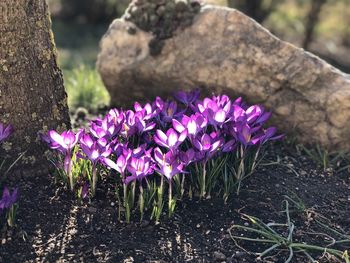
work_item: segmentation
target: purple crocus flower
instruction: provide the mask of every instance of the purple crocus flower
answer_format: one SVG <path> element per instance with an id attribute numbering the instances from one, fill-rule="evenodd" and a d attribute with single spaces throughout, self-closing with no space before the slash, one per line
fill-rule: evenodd
<path id="1" fill-rule="evenodd" d="M 187 135 L 187 130 L 185 130 L 179 134 L 173 129 L 171 127 L 165 134 L 163 131 L 159 130 L 156 131 L 156 135 L 154 137 L 154 141 L 159 145 L 167 148 L 173 151 L 177 150 L 177 149 L 182 142 L 186 139 Z"/>
<path id="2" fill-rule="evenodd" d="M 207 98 L 204 99 L 203 102 L 198 103 L 197 106 L 200 113 L 201 113 L 208 119 L 209 123 L 215 126 L 217 125 L 221 125 L 229 120 L 230 114 L 232 109 L 231 108 L 232 103 L 231 102 L 226 95 L 221 97 L 217 96 L 219 97 L 213 97 L 213 99 Z"/>
<path id="3" fill-rule="evenodd" d="M 117 119 L 113 117 L 110 116 L 112 115 L 107 115 L 104 119 L 100 120 L 96 120 L 92 122 L 91 121 L 90 130 L 91 134 L 95 137 L 99 139 L 104 138 L 108 140 L 112 139 L 115 135 L 119 133 L 122 127 L 122 123 L 118 123 L 119 119 Z"/>
<path id="4" fill-rule="evenodd" d="M 76 134 L 72 131 L 71 130 L 65 131 L 60 135 L 56 131 L 52 130 L 50 131 L 49 131 L 48 135 L 54 147 L 58 146 L 62 149 L 67 152 L 69 152 L 72 150 L 79 140 L 82 134 L 83 130 L 79 130 Z"/>
<path id="5" fill-rule="evenodd" d="M 262 144 L 263 144 L 270 140 L 278 140 L 284 138 L 284 134 L 274 136 L 276 135 L 277 129 L 274 127 L 270 127 L 265 130 L 263 130 L 263 134 L 260 138 L 261 145 Z"/>
<path id="6" fill-rule="evenodd" d="M 122 131 L 122 135 L 126 138 L 128 138 L 133 135 L 137 133 L 138 130 L 136 124 L 136 118 L 137 120 L 135 113 L 131 110 L 127 110 L 129 111 L 123 112 L 125 121 L 123 122 Z"/>
<path id="7" fill-rule="evenodd" d="M 260 130 L 260 127 L 251 128 L 248 124 L 238 124 L 236 128 L 236 134 L 237 138 L 242 144 L 246 146 L 249 145 L 255 145 L 259 143 L 261 139 L 261 135 L 256 135 L 256 132 Z"/>
<path id="8" fill-rule="evenodd" d="M 126 177 L 124 181 L 125 184 L 129 184 L 132 181 L 137 180 L 141 180 L 154 172 L 154 166 L 149 156 L 143 156 L 138 158 L 132 157 L 131 157 L 130 161 L 126 169 L 130 172 L 131 176 Z"/>
<path id="9" fill-rule="evenodd" d="M 191 148 L 186 151 L 183 151 L 179 152 L 179 160 L 186 166 L 187 166 L 193 162 L 195 162 L 197 161 L 195 157 L 196 157 L 195 152 L 196 151 L 192 148 Z"/>
<path id="10" fill-rule="evenodd" d="M 161 174 L 165 176 L 168 180 L 170 180 L 176 175 L 184 172 L 184 163 L 182 163 L 170 150 L 169 152 L 165 154 L 158 148 L 158 147 L 154 149 L 154 160 L 156 161 L 157 167 L 154 169 L 157 171 Z"/>
<path id="11" fill-rule="evenodd" d="M 128 164 L 128 159 L 131 157 L 125 157 L 124 155 L 120 155 L 117 159 L 117 161 L 115 162 L 108 158 L 104 158 L 103 161 L 104 165 L 105 164 L 112 169 L 116 170 L 118 172 L 124 177 L 126 169 Z"/>
<path id="12" fill-rule="evenodd" d="M 211 136 L 205 133 L 200 138 L 196 138 L 194 141 L 194 146 L 200 151 L 207 151 L 211 152 L 214 151 L 222 145 L 222 140 L 219 139 L 214 142 Z"/>
<path id="13" fill-rule="evenodd" d="M 0 143 L 6 139 L 12 134 L 14 130 L 12 125 L 10 124 L 6 126 L 2 123 L 0 123 Z"/>
<path id="14" fill-rule="evenodd" d="M 50 148 L 54 150 L 57 150 L 63 154 L 65 153 L 65 149 L 58 144 L 57 142 L 52 140 L 48 133 L 43 133 L 39 132 L 39 135 L 42 140 L 47 143 Z"/>
<path id="15" fill-rule="evenodd" d="M 107 157 L 110 155 L 112 151 L 105 138 L 101 138 L 97 140 L 93 140 L 90 135 L 86 134 L 85 134 L 81 137 L 80 142 L 80 147 L 87 157 L 89 159 L 95 164 L 99 159 Z"/>
<path id="16" fill-rule="evenodd" d="M 196 158 L 201 159 L 204 161 L 206 161 L 216 154 L 219 149 L 223 144 L 223 138 L 222 138 L 215 132 L 214 132 L 209 135 L 205 133 L 200 137 L 198 136 L 193 140 L 193 144 L 194 146 L 198 151 L 196 154 Z"/>
<path id="17" fill-rule="evenodd" d="M 128 164 L 130 159 L 132 156 L 132 150 L 127 147 L 127 145 L 119 144 L 118 144 L 116 149 L 115 147 L 115 152 L 117 155 L 118 156 L 116 162 L 111 160 L 110 158 L 103 158 L 102 162 L 106 165 L 112 169 L 117 171 L 118 172 L 124 177 L 126 170 Z"/>
<path id="18" fill-rule="evenodd" d="M 63 153 L 65 155 L 64 162 L 64 169 L 68 176 L 69 177 L 71 190 L 73 191 L 74 185 L 73 186 L 72 167 L 72 158 L 71 153 L 73 149 L 79 140 L 82 134 L 83 130 L 79 130 L 76 134 L 72 131 L 68 130 L 69 131 L 64 131 L 61 135 L 56 132 L 57 131 L 51 130 L 48 134 L 49 137 L 51 142 L 51 146 Z"/>
<path id="19" fill-rule="evenodd" d="M 232 152 L 235 148 L 236 150 L 237 145 L 237 141 L 234 139 L 232 139 L 224 143 L 221 149 L 221 151 L 225 153 L 228 152 Z"/>
<path id="20" fill-rule="evenodd" d="M 245 110 L 245 109 L 240 106 L 236 105 L 233 106 L 233 111 L 232 116 L 234 121 L 237 122 L 245 122 L 250 125 L 261 125 L 267 121 L 270 117 L 271 116 L 271 112 L 265 112 L 263 107 L 262 107 L 258 105 L 254 105 Z"/>
<path id="21" fill-rule="evenodd" d="M 88 197 L 89 191 L 89 185 L 88 183 L 84 183 L 83 187 L 82 185 L 81 194 L 81 198 L 84 199 Z"/>
<path id="22" fill-rule="evenodd" d="M 147 150 L 146 149 L 147 145 L 145 144 L 144 144 L 140 145 L 140 146 L 136 148 L 131 151 L 131 156 L 137 158 L 141 158 L 143 156 L 151 157 L 151 152 L 154 150 L 151 148 Z"/>
<path id="23" fill-rule="evenodd" d="M 198 99 L 200 94 L 200 90 L 198 89 L 196 89 L 189 92 L 180 91 L 174 94 L 174 98 L 180 102 L 188 106 L 192 104 Z"/>
<path id="24" fill-rule="evenodd" d="M 154 129 L 156 125 L 156 123 L 152 122 L 147 122 L 146 120 L 142 119 L 136 117 L 135 120 L 136 123 L 135 126 L 137 129 L 137 133 L 140 134 L 145 133 L 143 132 L 148 132 Z"/>
<path id="25" fill-rule="evenodd" d="M 145 120 L 149 120 L 156 116 L 159 112 L 160 111 L 156 108 L 158 107 L 152 107 L 151 104 L 147 103 L 143 108 L 138 102 L 135 102 L 134 107 L 135 112 L 139 118 Z"/>
<path id="26" fill-rule="evenodd" d="M 18 189 L 16 187 L 11 194 L 8 188 L 6 187 L 4 187 L 2 198 L 0 201 L 0 213 L 4 210 L 9 208 L 14 204 L 17 202 L 18 193 Z"/>
<path id="27" fill-rule="evenodd" d="M 163 102 L 162 112 L 161 110 L 160 115 L 159 121 L 162 127 L 164 127 L 167 125 L 165 124 L 171 123 L 173 119 L 179 119 L 184 114 L 185 110 L 183 110 L 179 111 L 178 108 L 177 103 L 174 101 L 171 101 L 167 102 Z"/>
<path id="28" fill-rule="evenodd" d="M 206 127 L 208 122 L 206 118 L 201 114 L 199 113 L 195 113 L 189 117 L 185 115 L 182 118 L 180 123 L 177 119 L 173 119 L 172 123 L 175 130 L 181 133 L 186 130 L 187 130 L 189 136 L 194 136 L 199 132 Z"/>

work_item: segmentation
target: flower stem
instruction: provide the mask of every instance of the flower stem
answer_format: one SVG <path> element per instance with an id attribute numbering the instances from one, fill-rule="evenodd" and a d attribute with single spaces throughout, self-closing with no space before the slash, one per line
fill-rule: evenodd
<path id="1" fill-rule="evenodd" d="M 173 205 L 172 190 L 172 181 L 170 180 L 168 180 L 169 187 L 168 192 L 168 217 L 170 218 L 172 216 L 173 210 Z"/>
<path id="2" fill-rule="evenodd" d="M 185 190 L 184 188 L 185 184 L 185 174 L 182 174 L 181 191 L 180 189 L 181 193 L 181 199 L 182 201 L 183 197 Z"/>
<path id="3" fill-rule="evenodd" d="M 91 179 L 93 179 L 92 186 L 92 196 L 95 196 L 97 183 L 98 178 L 97 177 L 97 167 L 95 163 L 93 163 L 92 170 L 92 174 L 93 178 Z"/>
<path id="4" fill-rule="evenodd" d="M 140 181 L 139 190 L 140 191 L 139 198 L 139 205 L 141 217 L 140 220 L 142 223 L 144 212 L 144 193 L 142 184 Z"/>
<path id="5" fill-rule="evenodd" d="M 73 176 L 72 169 L 72 159 L 70 153 L 66 153 L 66 155 L 64 159 L 64 169 L 67 175 L 68 175 L 69 181 L 70 190 L 73 192 L 74 188 Z"/>
<path id="6" fill-rule="evenodd" d="M 206 172 L 207 174 L 206 167 L 206 162 L 207 161 L 203 162 L 203 166 L 202 177 L 201 185 L 200 198 L 204 198 L 206 194 Z"/>

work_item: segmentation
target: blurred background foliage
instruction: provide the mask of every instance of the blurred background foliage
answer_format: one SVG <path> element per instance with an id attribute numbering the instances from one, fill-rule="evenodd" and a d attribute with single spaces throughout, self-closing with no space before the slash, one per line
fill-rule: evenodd
<path id="1" fill-rule="evenodd" d="M 69 95 L 69 103 L 72 110 L 78 107 L 85 107 L 93 112 L 97 107 L 108 105 L 108 95 L 95 69 L 95 64 L 98 51 L 98 45 L 99 41 L 107 29 L 112 20 L 122 15 L 130 0 L 48 0 L 53 22 L 53 29 L 59 55 L 59 62 L 64 74 L 66 88 Z M 206 3 L 217 5 L 233 7 L 238 9 L 262 24 L 278 37 L 315 53 L 345 72 L 350 72 L 350 0 L 207 0 Z"/>

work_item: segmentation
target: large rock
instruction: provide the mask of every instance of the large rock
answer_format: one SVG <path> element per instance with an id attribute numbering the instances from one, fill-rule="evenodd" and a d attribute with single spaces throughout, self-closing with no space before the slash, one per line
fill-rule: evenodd
<path id="1" fill-rule="evenodd" d="M 177 30 L 172 38 L 166 40 L 160 55 L 155 57 L 150 55 L 148 42 L 153 38 L 151 34 L 138 29 L 129 34 L 134 25 L 122 19 L 115 20 L 101 42 L 101 51 L 98 58 L 97 66 L 104 82 L 111 95 L 113 103 L 120 106 L 130 106 L 134 100 L 143 101 L 159 96 L 167 96 L 180 89 L 202 88 L 207 94 L 213 92 L 224 92 L 232 96 L 243 95 L 250 103 L 261 103 L 274 112 L 273 122 L 283 131 L 296 133 L 300 141 L 310 143 L 319 143 L 331 149 L 350 149 L 350 77 L 346 75 L 315 56 L 286 42 L 281 41 L 253 20 L 233 9 L 207 6 L 196 17 L 192 26 Z"/>

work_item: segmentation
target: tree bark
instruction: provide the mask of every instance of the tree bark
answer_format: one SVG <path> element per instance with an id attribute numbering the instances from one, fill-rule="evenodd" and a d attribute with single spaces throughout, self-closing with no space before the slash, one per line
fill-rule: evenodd
<path id="1" fill-rule="evenodd" d="M 328 0 L 312 0 L 311 7 L 307 17 L 307 20 L 305 28 L 305 33 L 303 43 L 302 45 L 304 49 L 308 49 L 313 40 L 315 28 L 319 20 L 319 16 L 323 6 L 326 2 Z"/>
<path id="2" fill-rule="evenodd" d="M 13 124 L 15 131 L 11 138 L 2 145 L 2 149 L 13 158 L 26 151 L 25 155 L 21 160 L 21 165 L 44 165 L 43 153 L 48 148 L 41 141 L 38 135 L 40 131 L 44 132 L 50 129 L 66 129 L 70 126 L 66 95 L 63 84 L 62 74 L 56 63 L 56 51 L 51 27 L 51 23 L 47 5 L 45 0 L 0 0 L 0 34 L 1 38 L 0 45 L 0 122 Z"/>

